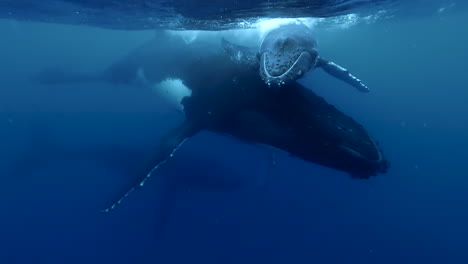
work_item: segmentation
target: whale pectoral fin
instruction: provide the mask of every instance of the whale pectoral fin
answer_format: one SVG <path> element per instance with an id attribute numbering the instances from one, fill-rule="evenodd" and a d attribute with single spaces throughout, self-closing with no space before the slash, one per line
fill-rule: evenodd
<path id="1" fill-rule="evenodd" d="M 233 61 L 237 63 L 248 64 L 254 65 L 254 64 L 258 63 L 258 57 L 257 50 L 244 46 L 238 45 L 226 40 L 225 38 L 222 38 L 221 43 L 221 45 L 225 52 L 230 56 Z"/>
<path id="2" fill-rule="evenodd" d="M 121 193 L 117 197 L 117 199 L 113 200 L 112 204 L 106 208 L 102 210 L 103 213 L 107 213 L 113 210 L 127 197 L 136 189 L 144 186 L 145 182 L 151 177 L 158 168 L 170 159 L 177 150 L 187 139 L 195 134 L 200 130 L 199 127 L 190 122 L 184 122 L 181 126 L 177 127 L 161 139 L 160 145 L 151 159 L 152 163 L 148 163 L 139 171 L 145 171 L 141 175 L 137 176 L 136 180 Z"/>
<path id="3" fill-rule="evenodd" d="M 322 58 L 319 58 L 319 60 L 317 64 L 318 67 L 320 67 L 326 72 L 334 77 L 343 81 L 349 84 L 357 89 L 362 92 L 369 92 L 370 90 L 362 81 L 353 75 L 346 69 L 332 62 L 326 60 Z"/>

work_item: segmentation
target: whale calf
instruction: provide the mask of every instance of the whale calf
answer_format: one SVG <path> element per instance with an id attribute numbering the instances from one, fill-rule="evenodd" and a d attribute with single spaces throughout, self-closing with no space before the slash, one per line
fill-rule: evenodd
<path id="1" fill-rule="evenodd" d="M 301 78 L 308 72 L 316 68 L 321 68 L 326 72 L 332 76 L 347 83 L 362 92 L 369 92 L 370 90 L 363 82 L 352 74 L 346 69 L 333 62 L 327 60 L 319 56 L 317 41 L 311 29 L 305 25 L 300 23 L 289 23 L 278 27 L 268 32 L 261 43 L 258 52 L 253 49 L 245 47 L 223 40 L 223 46 L 227 53 L 232 57 L 234 61 L 242 63 L 249 66 L 256 65 L 262 78 L 267 84 L 276 88 L 295 81 Z"/>

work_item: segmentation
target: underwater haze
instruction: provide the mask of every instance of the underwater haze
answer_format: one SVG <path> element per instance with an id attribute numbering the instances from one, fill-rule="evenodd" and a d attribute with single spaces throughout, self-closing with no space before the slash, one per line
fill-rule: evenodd
<path id="1" fill-rule="evenodd" d="M 117 84 L 97 82 L 58 84 L 39 84 L 34 77 L 50 68 L 81 72 L 94 72 L 106 68 L 153 38 L 156 32 L 150 30 L 116 30 L 76 23 L 58 24 L 10 19 L 0 21 L 0 263 L 115 263 L 380 263 L 468 263 L 468 181 L 466 172 L 468 141 L 468 81 L 466 77 L 468 54 L 468 7 L 461 1 L 416 1 L 395 13 L 375 11 L 376 16 L 346 15 L 310 20 L 318 39 L 320 54 L 348 68 L 371 88 L 371 93 L 363 94 L 317 69 L 307 74 L 300 82 L 361 123 L 379 143 L 391 164 L 388 172 L 369 179 L 353 179 L 346 173 L 301 160 L 282 151 L 244 143 L 232 138 L 206 132 L 194 136 L 140 188 L 129 196 L 112 213 L 100 213 L 132 179 L 139 165 L 149 159 L 162 136 L 181 121 L 180 114 L 152 91 L 133 84 Z M 238 40 L 245 38 L 257 44 L 264 31 L 185 32 L 189 38 L 210 34 Z"/>

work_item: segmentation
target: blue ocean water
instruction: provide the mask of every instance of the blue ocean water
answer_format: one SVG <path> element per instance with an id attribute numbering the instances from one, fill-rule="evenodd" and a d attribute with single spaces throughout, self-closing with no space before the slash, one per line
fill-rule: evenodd
<path id="1" fill-rule="evenodd" d="M 321 54 L 351 69 L 373 89 L 371 93 L 363 95 L 317 70 L 300 81 L 356 119 L 379 141 L 391 163 L 388 173 L 366 180 L 351 179 L 347 174 L 297 159 L 282 152 L 246 144 L 227 137 L 204 132 L 191 139 L 147 183 L 109 215 L 99 212 L 128 181 L 138 164 L 151 154 L 161 135 L 179 121 L 178 116 L 149 91 L 130 86 L 97 83 L 57 85 L 40 85 L 30 80 L 35 74 L 52 67 L 81 71 L 95 71 L 111 64 L 152 37 L 154 32 L 113 30 L 82 25 L 46 24 L 8 19 L 0 21 L 0 145 L 0 263 L 468 263 L 468 185 L 465 169 L 468 145 L 468 95 L 465 62 L 468 58 L 468 9 L 459 1 L 435 1 L 410 5 L 398 13 L 377 19 L 348 15 L 319 22 L 316 29 Z"/>

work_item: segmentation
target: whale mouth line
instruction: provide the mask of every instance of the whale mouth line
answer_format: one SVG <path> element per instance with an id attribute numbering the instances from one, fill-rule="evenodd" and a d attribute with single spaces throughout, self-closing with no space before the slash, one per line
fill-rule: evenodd
<path id="1" fill-rule="evenodd" d="M 260 73 L 264 81 L 269 85 L 273 82 L 278 85 L 287 84 L 285 83 L 299 78 L 309 69 L 305 69 L 304 65 L 309 63 L 308 60 L 310 60 L 310 54 L 306 51 L 302 51 L 296 58 L 289 68 L 285 71 L 277 75 L 270 73 L 267 66 L 268 56 L 266 53 L 262 53 L 262 60 L 260 66 Z"/>
<path id="2" fill-rule="evenodd" d="M 266 63 L 267 59 L 267 54 L 264 54 L 265 57 L 263 61 L 265 72 L 266 76 L 270 78 L 281 78 L 283 77 L 292 71 L 292 70 L 298 63 L 306 54 L 307 53 L 306 51 L 302 51 L 297 57 L 292 65 L 283 73 L 279 75 L 271 75 L 268 71 Z"/>

